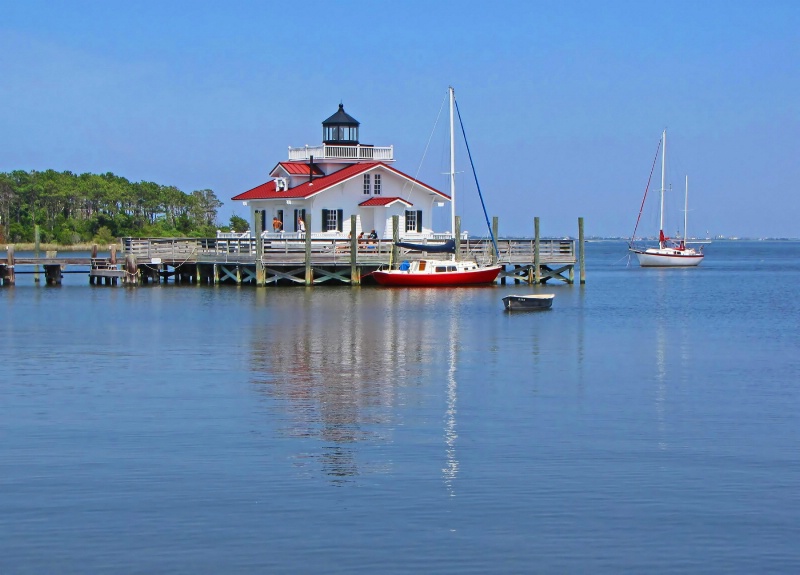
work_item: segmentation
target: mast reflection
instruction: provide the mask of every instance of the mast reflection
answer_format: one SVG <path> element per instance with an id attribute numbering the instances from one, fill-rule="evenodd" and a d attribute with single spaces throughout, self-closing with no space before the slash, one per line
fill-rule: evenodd
<path id="1" fill-rule="evenodd" d="M 451 496 L 455 496 L 454 483 L 458 473 L 459 467 L 456 450 L 456 442 L 458 437 L 456 424 L 457 402 L 457 384 L 456 377 L 457 355 L 456 335 L 459 329 L 458 314 L 454 309 L 450 316 L 448 355 L 447 388 L 447 406 L 444 423 L 444 432 L 446 459 L 446 466 L 442 469 L 444 482 L 448 492 Z"/>

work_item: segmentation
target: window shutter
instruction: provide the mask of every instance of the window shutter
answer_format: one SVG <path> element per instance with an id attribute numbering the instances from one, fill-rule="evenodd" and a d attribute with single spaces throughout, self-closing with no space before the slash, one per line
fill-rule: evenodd
<path id="1" fill-rule="evenodd" d="M 321 231 L 325 232 L 327 231 L 329 210 L 327 209 L 322 209 L 321 226 Z"/>
<path id="2" fill-rule="evenodd" d="M 337 230 L 340 232 L 344 231 L 343 230 L 343 210 L 338 208 L 337 213 Z"/>
<path id="3" fill-rule="evenodd" d="M 422 211 L 418 210 L 416 216 L 417 214 L 416 223 L 416 231 L 420 233 L 422 232 Z"/>

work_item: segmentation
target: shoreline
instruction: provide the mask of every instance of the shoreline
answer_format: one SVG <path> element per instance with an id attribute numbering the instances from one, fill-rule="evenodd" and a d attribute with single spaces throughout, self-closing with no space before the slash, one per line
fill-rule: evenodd
<path id="1" fill-rule="evenodd" d="M 110 244 L 104 247 L 104 248 L 96 244 L 83 244 L 65 245 L 45 243 L 40 243 L 39 248 L 40 252 L 50 251 L 65 252 L 92 252 L 93 246 L 97 245 L 99 252 L 105 252 L 110 251 Z M 5 251 L 13 245 L 15 252 L 28 252 L 35 251 L 36 247 L 35 243 L 4 243 Z"/>

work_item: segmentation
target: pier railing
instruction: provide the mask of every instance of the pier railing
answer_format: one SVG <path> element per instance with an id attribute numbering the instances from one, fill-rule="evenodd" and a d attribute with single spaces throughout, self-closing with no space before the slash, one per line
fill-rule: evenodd
<path id="1" fill-rule="evenodd" d="M 264 263 L 287 264 L 305 262 L 306 240 L 299 237 L 286 238 L 269 238 L 258 241 L 254 238 L 155 238 L 145 239 L 127 238 L 123 240 L 122 250 L 125 255 L 133 255 L 139 260 L 155 262 L 253 263 L 259 259 Z M 311 238 L 310 243 L 310 256 L 312 261 L 319 264 L 342 264 L 351 262 L 351 241 L 345 238 Z M 529 264 L 535 260 L 536 241 L 532 239 L 497 240 L 499 252 L 497 262 L 505 264 Z M 574 264 L 576 260 L 575 239 L 541 239 L 539 243 L 539 261 L 544 264 L 551 263 Z M 357 242 L 356 262 L 364 264 L 376 264 L 387 263 L 393 247 L 391 240 L 368 240 Z M 493 244 L 487 239 L 470 238 L 461 242 L 461 256 L 475 258 L 480 265 L 492 261 Z M 400 249 L 397 253 L 402 259 L 418 259 L 424 256 L 422 252 Z M 426 259 L 449 259 L 449 254 L 424 253 Z"/>

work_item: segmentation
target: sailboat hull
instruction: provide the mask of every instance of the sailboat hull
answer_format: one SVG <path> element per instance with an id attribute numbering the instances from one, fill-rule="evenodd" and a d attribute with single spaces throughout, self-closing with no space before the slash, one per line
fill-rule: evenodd
<path id="1" fill-rule="evenodd" d="M 668 248 L 654 248 L 645 250 L 631 250 L 636 255 L 641 267 L 691 267 L 698 266 L 704 258 L 704 254 L 700 253 L 693 249 L 683 250 L 679 250 Z"/>
<path id="2" fill-rule="evenodd" d="M 428 271 L 398 270 L 374 271 L 372 276 L 378 284 L 391 287 L 453 287 L 490 284 L 495 282 L 503 266 L 491 266 L 460 271 L 448 271 L 436 273 L 432 265 Z"/>

